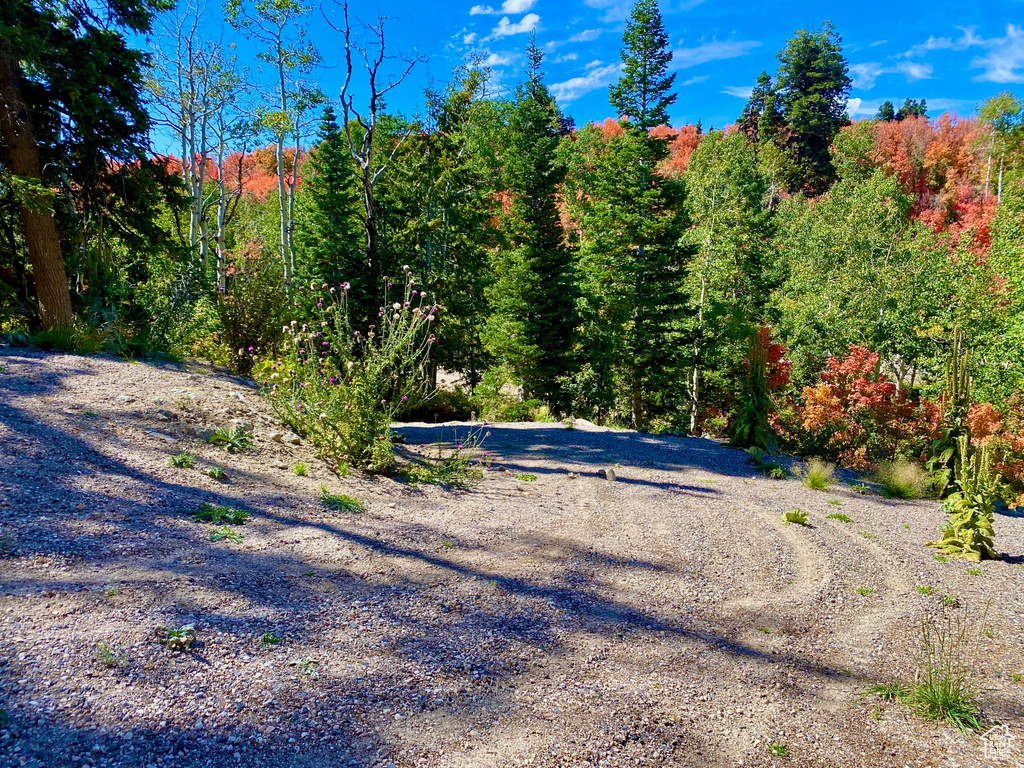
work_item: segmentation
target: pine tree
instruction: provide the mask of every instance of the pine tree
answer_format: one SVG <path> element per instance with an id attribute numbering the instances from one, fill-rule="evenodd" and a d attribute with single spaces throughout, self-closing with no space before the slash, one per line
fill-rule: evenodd
<path id="1" fill-rule="evenodd" d="M 757 83 L 740 117 L 740 125 L 749 142 L 754 143 L 777 139 L 782 127 L 782 118 L 779 112 L 777 94 L 770 77 L 764 70 L 758 78 Z"/>
<path id="2" fill-rule="evenodd" d="M 490 293 L 494 312 L 485 331 L 489 347 L 514 368 L 530 396 L 542 399 L 559 411 L 566 407 L 557 378 L 569 373 L 569 354 L 575 322 L 575 285 L 571 252 L 565 247 L 557 204 L 558 187 L 565 173 L 555 158 L 563 118 L 543 81 L 541 66 L 543 54 L 532 35 L 528 49 L 529 77 L 519 89 L 509 125 L 509 142 L 506 165 L 508 188 L 513 197 L 511 212 L 505 224 L 510 248 L 498 256 L 497 279 Z"/>
<path id="3" fill-rule="evenodd" d="M 894 122 L 897 118 L 895 108 L 892 102 L 887 100 L 880 105 L 875 119 L 885 122 Z"/>
<path id="4" fill-rule="evenodd" d="M 298 283 L 305 284 L 314 281 L 336 287 L 345 281 L 350 284 L 350 311 L 358 329 L 377 313 L 376 286 L 367 284 L 370 280 L 361 257 L 361 242 L 356 209 L 356 192 L 354 171 L 346 140 L 337 121 L 333 108 L 329 106 L 325 109 L 319 128 L 316 145 L 305 168 L 305 178 L 296 225 Z"/>
<path id="5" fill-rule="evenodd" d="M 121 31 L 145 35 L 159 3 L 148 0 L 109 0 L 93 3 L 57 3 L 13 0 L 0 4 L 0 143 L 3 147 L 0 174 L 17 180 L 21 233 L 32 267 L 41 324 L 47 328 L 71 324 L 72 312 L 65 260 L 75 239 L 80 249 L 84 222 L 101 217 L 108 225 L 104 240 L 116 236 L 135 238 L 129 245 L 149 249 L 160 236 L 153 223 L 160 191 L 153 182 L 159 175 L 147 157 L 146 146 L 150 121 L 142 100 L 146 55 L 129 47 Z M 134 285 L 147 280 L 143 269 L 130 277 Z M 54 206 L 54 192 L 73 204 Z"/>
<path id="6" fill-rule="evenodd" d="M 848 74 L 848 64 L 842 54 L 841 39 L 831 22 L 827 22 L 817 31 L 799 30 L 778 55 L 781 64 L 776 80 L 781 115 L 789 131 L 787 146 L 796 164 L 795 187 L 805 189 L 814 195 L 829 187 L 836 175 L 830 156 L 831 143 L 841 127 L 849 123 L 846 104 L 852 82 Z"/>
<path id="7" fill-rule="evenodd" d="M 677 96 L 671 92 L 676 74 L 666 74 L 672 55 L 657 0 L 637 0 L 625 28 L 621 55 L 624 66 L 622 75 L 618 82 L 609 88 L 610 104 L 624 117 L 628 117 L 633 127 L 644 132 L 656 126 L 668 123 L 668 108 L 675 103 Z"/>

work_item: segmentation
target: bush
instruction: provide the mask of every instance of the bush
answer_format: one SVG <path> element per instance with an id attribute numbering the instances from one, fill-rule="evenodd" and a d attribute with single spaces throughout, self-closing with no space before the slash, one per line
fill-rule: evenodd
<path id="1" fill-rule="evenodd" d="M 257 349 L 267 355 L 282 338 L 283 310 L 288 304 L 277 263 L 260 240 L 247 243 L 242 253 L 229 268 L 230 278 L 218 301 L 218 311 L 223 331 L 223 340 L 233 352 L 232 367 L 242 374 L 248 374 L 253 368 Z"/>
<path id="2" fill-rule="evenodd" d="M 825 490 L 835 483 L 834 465 L 812 457 L 802 465 L 795 468 L 794 473 L 798 476 L 805 487 L 815 490 Z"/>
<path id="3" fill-rule="evenodd" d="M 380 310 L 380 326 L 361 331 L 350 328 L 346 303 L 347 283 L 339 289 L 310 285 L 309 290 L 318 295 L 315 311 L 318 322 L 300 325 L 296 320 L 285 328 L 286 340 L 281 358 L 262 362 L 254 374 L 265 387 L 277 414 L 295 431 L 309 440 L 324 457 L 342 463 L 349 462 L 379 472 L 388 472 L 394 467 L 394 446 L 390 425 L 402 409 L 422 401 L 426 377 L 424 370 L 434 339 L 430 326 L 441 308 L 426 301 L 426 294 L 414 290 L 411 272 L 405 267 L 404 299 Z"/>
<path id="4" fill-rule="evenodd" d="M 522 402 L 509 404 L 500 409 L 495 416 L 496 420 L 502 422 L 531 422 L 536 420 L 544 405 L 542 401 L 535 399 L 530 399 Z"/>
<path id="5" fill-rule="evenodd" d="M 424 401 L 411 408 L 404 408 L 399 415 L 402 421 L 433 423 L 451 421 L 467 421 L 471 419 L 474 413 L 480 414 L 481 408 L 478 400 L 459 388 L 453 390 L 437 389 L 428 395 Z"/>
<path id="6" fill-rule="evenodd" d="M 783 436 L 786 447 L 802 454 L 820 455 L 849 468 L 867 469 L 873 461 L 891 459 L 897 454 L 916 455 L 923 453 L 938 424 L 938 409 L 930 402 L 913 403 L 908 397 L 906 389 L 900 390 L 883 375 L 876 372 L 879 360 L 878 354 L 861 347 L 851 347 L 846 359 L 830 358 L 825 371 L 820 374 L 821 383 L 803 389 L 802 399 L 780 413 L 775 424 Z"/>
<path id="7" fill-rule="evenodd" d="M 932 482 L 931 478 L 921 465 L 907 460 L 897 460 L 890 462 L 883 462 L 876 468 L 871 480 L 881 486 L 883 497 L 899 499 L 918 499 L 928 496 Z"/>

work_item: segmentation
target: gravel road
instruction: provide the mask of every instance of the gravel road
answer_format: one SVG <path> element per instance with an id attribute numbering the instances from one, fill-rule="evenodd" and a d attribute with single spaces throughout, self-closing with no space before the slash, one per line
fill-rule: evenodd
<path id="1" fill-rule="evenodd" d="M 385 768 L 716 766 L 951 767 L 1021 765 L 1024 750 L 1003 762 L 983 756 L 982 743 L 863 693 L 873 685 L 914 677 L 923 621 L 968 620 L 983 713 L 1024 740 L 1024 517 L 999 515 L 995 541 L 1003 559 L 978 565 L 937 561 L 925 543 L 935 538 L 944 516 L 935 501 L 899 502 L 857 493 L 844 481 L 824 493 L 760 476 L 739 452 L 711 440 L 652 436 L 586 424 L 502 424 L 483 427 L 490 465 L 479 482 L 463 491 L 356 474 L 340 478 L 276 423 L 266 403 L 247 382 L 200 364 L 156 365 L 0 348 L 0 622 L 0 766 L 361 766 Z M 403 461 L 438 455 L 482 425 L 401 425 Z M 241 541 L 210 541 L 212 528 L 188 515 L 205 503 L 249 510 Z M 255 434 L 255 450 L 230 454 L 201 439 L 217 426 L 240 426 Z M 195 647 L 175 652 L 157 642 L 156 628 L 195 626 Z M 362 499 L 365 513 L 331 511 L 321 503 L 321 487 Z M 810 526 L 784 525 L 780 515 L 796 508 L 808 513 Z M 168 458 L 183 451 L 197 456 L 192 468 L 169 467 Z M 213 465 L 225 470 L 222 482 L 203 473 Z"/>

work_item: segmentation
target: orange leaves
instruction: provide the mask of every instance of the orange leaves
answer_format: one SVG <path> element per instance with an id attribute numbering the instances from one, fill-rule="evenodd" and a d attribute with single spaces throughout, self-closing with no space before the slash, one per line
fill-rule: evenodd
<path id="1" fill-rule="evenodd" d="M 650 130 L 649 135 L 655 138 L 665 139 L 668 143 L 669 155 L 658 167 L 661 174 L 669 178 L 678 178 L 688 170 L 691 155 L 700 143 L 702 136 L 695 125 L 686 125 L 676 130 L 664 124 Z"/>

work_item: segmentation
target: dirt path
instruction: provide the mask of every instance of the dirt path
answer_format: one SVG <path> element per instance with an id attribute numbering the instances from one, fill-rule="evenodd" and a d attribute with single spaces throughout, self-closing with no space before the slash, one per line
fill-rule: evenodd
<path id="1" fill-rule="evenodd" d="M 479 484 L 463 493 L 356 475 L 337 479 L 304 444 L 274 441 L 279 428 L 263 400 L 246 383 L 198 366 L 158 366 L 0 349 L 0 518 L 14 554 L 0 559 L 0 763 L 13 766 L 379 766 L 444 768 L 550 766 L 1000 766 L 983 758 L 980 742 L 920 721 L 900 708 L 857 695 L 871 685 L 912 674 L 922 616 L 954 612 L 941 599 L 949 594 L 975 618 L 988 606 L 987 634 L 977 633 L 983 664 L 979 678 L 986 715 L 1024 737 L 1024 518 L 998 517 L 997 548 L 1007 556 L 972 575 L 965 564 L 937 562 L 926 546 L 943 517 L 935 502 L 896 502 L 856 494 L 844 483 L 824 493 L 759 476 L 736 451 L 713 442 L 553 424 L 493 425 L 484 445 L 496 459 Z M 184 514 L 206 502 L 251 510 L 242 542 L 209 541 L 211 527 Z M 229 455 L 199 439 L 204 430 L 233 423 L 256 433 L 256 451 Z M 460 440 L 470 426 L 404 425 L 410 454 L 436 452 L 435 442 Z M 191 652 L 175 653 L 156 643 L 154 628 L 195 624 L 199 643 Z M 332 513 L 319 502 L 321 485 L 364 500 L 365 514 Z M 809 512 L 811 527 L 781 524 L 780 514 L 795 507 Z M 199 457 L 193 468 L 169 468 L 168 457 L 185 450 Z M 211 464 L 225 469 L 223 483 L 201 473 Z M 99 642 L 111 650 L 111 667 L 95 657 Z M 769 755 L 770 744 L 787 745 L 789 758 Z M 265 632 L 282 638 L 280 645 L 260 647 Z M 308 465 L 307 477 L 295 476 L 296 461 Z M 612 467 L 617 481 L 597 476 Z"/>

